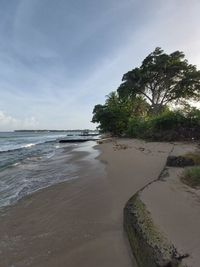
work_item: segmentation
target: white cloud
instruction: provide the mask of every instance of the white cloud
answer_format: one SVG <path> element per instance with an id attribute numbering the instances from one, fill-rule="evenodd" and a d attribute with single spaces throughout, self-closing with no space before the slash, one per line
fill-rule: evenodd
<path id="1" fill-rule="evenodd" d="M 92 116 L 92 110 L 95 104 L 104 103 L 106 95 L 117 88 L 121 82 L 122 75 L 133 68 L 140 65 L 142 61 L 156 46 L 160 46 L 168 53 L 178 50 L 183 51 L 191 64 L 195 64 L 200 68 L 200 47 L 199 28 L 200 18 L 199 14 L 200 0 L 194 0 L 187 1 L 177 0 L 159 1 L 161 0 L 143 1 L 135 0 L 115 1 L 92 1 L 100 4 L 97 13 L 87 16 L 85 8 L 80 13 L 76 10 L 75 12 L 68 11 L 68 7 L 75 8 L 67 1 L 63 1 L 58 5 L 51 1 L 47 7 L 45 20 L 43 16 L 42 7 L 48 1 L 32 0 L 28 1 L 22 0 L 18 5 L 15 16 L 11 16 L 10 1 L 5 1 L 7 8 L 0 18 L 0 34 L 2 38 L 0 48 L 0 111 L 0 131 L 25 128 L 30 129 L 36 128 L 43 129 L 91 128 L 96 127 L 90 123 Z M 11 28 L 2 26 L 7 24 L 7 16 L 11 19 L 12 33 Z M 88 0 L 83 6 L 90 5 Z M 88 60 L 85 59 L 88 52 Z M 31 117 L 33 113 L 35 117 Z"/>
<path id="2" fill-rule="evenodd" d="M 33 117 L 23 119 L 19 119 L 11 116 L 3 111 L 0 111 L 0 131 L 8 131 L 16 129 L 36 129 L 38 123 L 35 117 L 31 116 Z"/>

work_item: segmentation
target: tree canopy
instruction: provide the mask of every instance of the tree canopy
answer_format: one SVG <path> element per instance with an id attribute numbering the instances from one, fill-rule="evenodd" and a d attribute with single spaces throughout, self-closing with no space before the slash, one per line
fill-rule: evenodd
<path id="1" fill-rule="evenodd" d="M 123 75 L 121 84 L 115 92 L 111 92 L 107 97 L 104 105 L 96 105 L 94 108 L 92 122 L 99 123 L 99 129 L 105 132 L 109 132 L 115 135 L 129 134 L 129 136 L 140 137 L 157 135 L 166 137 L 166 132 L 163 136 L 163 131 L 170 131 L 174 131 L 174 136 L 194 136 L 194 133 L 200 124 L 200 113 L 193 112 L 190 108 L 190 103 L 188 100 L 200 100 L 200 73 L 194 65 L 188 63 L 183 52 L 177 51 L 170 54 L 165 53 L 162 49 L 158 47 L 144 59 L 140 67 L 137 67 Z M 184 108 L 181 113 L 172 111 L 170 109 L 172 103 L 183 105 L 184 103 Z M 179 133 L 177 129 L 181 127 L 183 133 Z M 195 127 L 191 124 L 191 120 L 196 123 Z M 195 113 L 198 117 L 192 118 Z M 189 117 L 188 114 L 193 114 Z M 158 134 L 158 128 L 160 132 Z"/>
<path id="2" fill-rule="evenodd" d="M 180 101 L 184 99 L 196 99 L 200 98 L 200 71 L 197 70 L 195 66 L 188 63 L 183 52 L 176 51 L 168 55 L 169 54 L 164 53 L 162 49 L 158 47 L 144 59 L 141 66 L 134 69 L 124 74 L 122 79 L 123 83 L 119 87 L 117 91 L 120 97 L 123 98 L 141 96 L 150 104 L 152 113 L 156 114 L 160 112 L 167 104 Z"/>

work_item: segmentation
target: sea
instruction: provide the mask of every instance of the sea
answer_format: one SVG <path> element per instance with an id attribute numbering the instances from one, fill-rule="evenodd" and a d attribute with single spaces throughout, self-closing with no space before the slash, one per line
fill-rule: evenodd
<path id="1" fill-rule="evenodd" d="M 88 146 L 84 143 L 59 143 L 59 139 L 67 139 L 86 138 L 81 135 L 82 131 L 77 131 L 75 132 L 0 132 L 0 208 L 3 207 L 14 204 L 19 200 L 28 195 L 43 188 L 65 181 L 78 178 L 78 173 L 79 166 L 73 162 L 72 157 L 73 151 L 78 148 L 83 151 L 91 152 L 91 141 Z"/>

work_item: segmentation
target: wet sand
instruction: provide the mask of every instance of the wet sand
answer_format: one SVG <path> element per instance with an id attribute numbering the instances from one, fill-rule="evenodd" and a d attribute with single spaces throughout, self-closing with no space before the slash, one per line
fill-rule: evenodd
<path id="1" fill-rule="evenodd" d="M 135 192 L 158 176 L 164 165 L 168 154 L 172 147 L 172 145 L 164 143 L 147 143 L 137 140 L 119 139 L 121 140 L 102 144 L 97 147 L 102 153 L 99 159 L 92 159 L 95 153 L 90 156 L 82 151 L 74 151 L 73 160 L 79 164 L 80 168 L 78 172 L 80 178 L 55 185 L 37 192 L 23 199 L 13 206 L 5 209 L 0 213 L 0 266 L 5 267 L 23 267 L 27 266 L 36 267 L 64 267 L 68 266 L 73 267 L 109 267 L 113 266 L 118 267 L 126 267 L 137 266 L 132 256 L 126 236 L 123 230 L 123 208 L 126 202 Z"/>

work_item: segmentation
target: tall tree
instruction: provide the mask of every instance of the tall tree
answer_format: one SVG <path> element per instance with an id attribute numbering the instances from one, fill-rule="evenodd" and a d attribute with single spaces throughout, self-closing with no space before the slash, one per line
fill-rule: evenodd
<path id="1" fill-rule="evenodd" d="M 197 70 L 195 66 L 188 63 L 183 52 L 177 51 L 170 54 L 165 54 L 161 48 L 157 48 L 145 58 L 141 66 L 130 71 L 125 74 L 122 79 L 123 83 L 119 86 L 118 91 L 120 97 L 123 98 L 132 97 L 133 99 L 137 96 L 142 96 L 150 104 L 151 108 L 151 112 L 155 114 L 159 113 L 167 104 L 174 102 L 178 102 L 184 99 L 200 99 L 200 71 Z"/>

